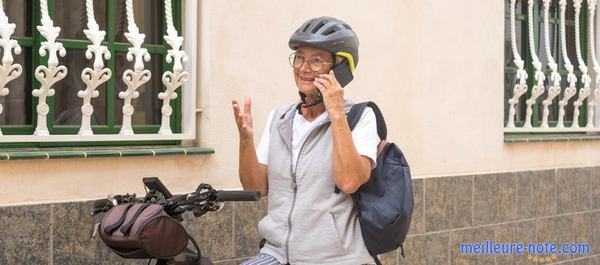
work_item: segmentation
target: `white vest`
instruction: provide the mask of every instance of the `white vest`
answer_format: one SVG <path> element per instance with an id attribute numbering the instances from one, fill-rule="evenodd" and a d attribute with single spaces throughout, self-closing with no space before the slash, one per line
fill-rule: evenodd
<path id="1" fill-rule="evenodd" d="M 277 110 L 271 122 L 268 165 L 268 213 L 259 223 L 259 232 L 268 241 L 260 252 L 271 255 L 283 263 L 296 264 L 328 264 L 353 265 L 373 263 L 373 258 L 369 255 L 363 240 L 359 223 L 351 196 L 341 192 L 336 195 L 334 178 L 332 174 L 332 133 L 329 119 L 325 120 L 312 131 L 304 142 L 299 154 L 296 168 L 292 168 L 291 163 L 292 156 L 291 149 L 293 118 L 297 111 L 295 105 L 283 107 Z M 347 101 L 345 109 L 347 114 L 351 106 Z"/>

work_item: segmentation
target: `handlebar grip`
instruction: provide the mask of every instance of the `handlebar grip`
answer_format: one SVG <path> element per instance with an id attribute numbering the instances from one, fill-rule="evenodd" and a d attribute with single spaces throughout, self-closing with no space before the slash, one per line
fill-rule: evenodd
<path id="1" fill-rule="evenodd" d="M 111 201 L 109 199 L 103 198 L 105 199 L 99 199 L 94 201 L 93 204 L 93 208 L 91 214 L 93 216 L 94 216 L 99 213 L 103 212 L 107 212 L 113 205 Z"/>
<path id="2" fill-rule="evenodd" d="M 113 206 L 111 201 L 109 199 L 105 198 L 101 199 L 99 199 L 94 201 L 93 206 L 94 209 L 101 209 L 107 207 L 111 207 Z"/>
<path id="3" fill-rule="evenodd" d="M 217 201 L 222 201 L 220 202 L 229 201 L 259 201 L 261 197 L 260 192 L 258 191 L 226 191 L 222 190 L 217 192 Z"/>

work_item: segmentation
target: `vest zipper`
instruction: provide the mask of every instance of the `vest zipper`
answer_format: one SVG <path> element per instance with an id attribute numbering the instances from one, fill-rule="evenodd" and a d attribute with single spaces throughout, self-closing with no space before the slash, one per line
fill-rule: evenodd
<path id="1" fill-rule="evenodd" d="M 287 264 L 290 264 L 289 257 L 289 238 L 290 240 L 292 226 L 291 219 L 295 204 L 297 193 L 297 184 L 296 173 L 300 156 L 305 145 L 308 140 L 314 131 L 322 125 L 319 125 L 312 129 L 303 143 L 299 151 L 295 167 L 292 166 L 293 156 L 293 146 L 291 146 L 290 159 L 290 171 L 292 179 L 292 183 L 291 187 L 293 191 L 293 199 L 290 211 L 288 217 L 288 234 L 287 232 L 285 247 Z M 290 143 L 293 143 L 293 116 L 292 119 L 292 138 Z"/>
<path id="2" fill-rule="evenodd" d="M 292 179 L 293 199 L 291 208 L 288 217 L 288 233 L 286 239 L 286 243 L 285 247 L 286 251 L 286 258 L 287 262 L 285 263 L 289 264 L 289 241 L 291 233 L 291 225 L 292 227 L 291 219 L 293 211 L 295 204 L 297 192 L 297 188 L 296 177 L 295 173 L 292 174 Z"/>

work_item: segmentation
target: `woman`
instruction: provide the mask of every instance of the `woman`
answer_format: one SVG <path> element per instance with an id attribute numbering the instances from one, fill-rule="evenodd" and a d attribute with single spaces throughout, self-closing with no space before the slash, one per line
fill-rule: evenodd
<path id="1" fill-rule="evenodd" d="M 243 111 L 236 99 L 232 100 L 233 109 L 240 136 L 239 176 L 244 189 L 260 191 L 263 196 L 268 195 L 268 213 L 259 223 L 259 231 L 266 241 L 258 256 L 245 261 L 243 265 L 264 264 L 362 264 L 374 262 L 364 244 L 352 199 L 350 195 L 369 179 L 371 169 L 375 167 L 377 145 L 379 141 L 374 114 L 370 108 L 366 110 L 355 128 L 351 131 L 345 118 L 352 104 L 344 99 L 344 91 L 332 69 L 344 66 L 353 71 L 358 61 L 358 38 L 351 28 L 344 22 L 331 17 L 319 17 L 307 21 L 291 35 L 289 46 L 295 52 L 289 57 L 301 102 L 275 109 L 270 114 L 258 148 L 254 146 L 250 97 L 245 98 Z M 343 192 L 337 193 L 333 192 L 337 186 Z"/>

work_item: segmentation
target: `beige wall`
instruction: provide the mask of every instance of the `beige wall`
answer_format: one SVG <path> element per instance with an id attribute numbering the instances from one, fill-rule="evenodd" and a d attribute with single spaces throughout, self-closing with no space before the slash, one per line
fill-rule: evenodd
<path id="1" fill-rule="evenodd" d="M 199 51 L 187 51 L 197 57 L 198 105 L 203 111 L 198 118 L 198 145 L 215 149 L 216 154 L 205 156 L 184 156 L 11 161 L 0 162 L 0 205 L 97 198 L 110 193 L 143 192 L 141 176 L 160 176 L 176 192 L 191 191 L 199 182 L 209 182 L 220 188 L 240 188 L 237 176 L 237 133 L 232 117 L 230 99 L 252 95 L 256 143 L 260 137 L 268 112 L 274 107 L 296 100 L 297 96 L 287 58 L 290 52 L 287 41 L 291 33 L 307 18 L 325 15 L 335 16 L 348 22 L 359 35 L 361 54 L 355 80 L 347 88 L 348 98 L 356 100 L 370 99 L 378 103 L 387 117 L 390 139 L 399 143 L 411 163 L 413 174 L 419 177 L 588 165 L 600 165 L 600 142 L 578 142 L 504 144 L 502 130 L 504 1 L 461 0 L 457 1 L 407 0 L 347 1 L 206 0 L 199 3 L 198 26 L 199 34 Z"/>

